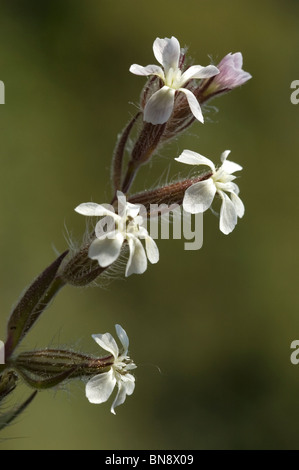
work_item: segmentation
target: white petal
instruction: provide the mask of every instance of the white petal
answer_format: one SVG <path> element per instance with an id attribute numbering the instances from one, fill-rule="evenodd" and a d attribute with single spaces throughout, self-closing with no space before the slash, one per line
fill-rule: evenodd
<path id="1" fill-rule="evenodd" d="M 134 74 L 142 76 L 156 75 L 160 77 L 164 80 L 165 77 L 162 68 L 156 65 L 148 65 L 145 67 L 137 64 L 133 64 L 130 68 L 129 71 Z"/>
<path id="2" fill-rule="evenodd" d="M 183 92 L 186 96 L 188 101 L 189 106 L 193 115 L 194 115 L 196 119 L 203 123 L 204 121 L 200 105 L 193 93 L 189 90 L 185 88 L 179 88 L 179 91 Z"/>
<path id="3" fill-rule="evenodd" d="M 183 86 L 188 80 L 193 79 L 197 79 L 208 78 L 217 75 L 219 72 L 218 68 L 212 65 L 206 66 L 208 67 L 203 67 L 199 65 L 195 66 L 192 66 L 187 69 L 182 75 L 181 80 L 181 86 Z"/>
<path id="4" fill-rule="evenodd" d="M 234 65 L 236 69 L 242 69 L 243 61 L 243 57 L 241 52 L 237 52 L 237 53 L 232 54 L 232 57 Z"/>
<path id="5" fill-rule="evenodd" d="M 156 38 L 156 39 L 153 44 L 153 51 L 156 59 L 162 66 L 163 62 L 163 52 L 169 40 L 169 38 L 163 38 L 165 39 L 160 38 Z"/>
<path id="6" fill-rule="evenodd" d="M 159 251 L 157 245 L 153 239 L 149 236 L 145 238 L 145 244 L 147 256 L 150 262 L 153 264 L 157 263 L 159 260 Z"/>
<path id="7" fill-rule="evenodd" d="M 135 219 L 136 223 L 139 223 L 136 220 L 136 218 L 140 210 L 140 206 L 127 202 L 126 209 L 126 214 L 134 219 Z"/>
<path id="8" fill-rule="evenodd" d="M 134 393 L 135 385 L 135 377 L 132 375 L 127 373 L 127 374 L 122 376 L 122 381 L 125 386 L 127 396 L 128 395 L 132 395 L 133 391 Z"/>
<path id="9" fill-rule="evenodd" d="M 174 37 L 169 38 L 163 38 L 165 39 L 158 38 L 154 41 L 153 48 L 154 54 L 158 62 L 163 66 L 166 71 L 170 69 L 170 68 L 177 69 L 179 61 L 180 55 L 180 46 L 179 41 Z"/>
<path id="10" fill-rule="evenodd" d="M 207 210 L 211 205 L 213 201 L 216 192 L 216 188 L 213 181 L 210 177 L 209 179 L 194 184 L 187 189 L 185 193 L 183 203 L 183 207 L 185 211 L 194 214 L 201 213 Z"/>
<path id="11" fill-rule="evenodd" d="M 104 216 L 109 215 L 117 219 L 117 215 L 113 211 L 108 209 L 102 205 L 90 202 L 88 203 L 83 203 L 76 207 L 75 211 L 83 215 L 90 216 Z M 110 206 L 112 210 L 113 208 L 114 207 Z"/>
<path id="12" fill-rule="evenodd" d="M 215 169 L 215 166 L 213 162 L 209 159 L 203 156 L 202 155 L 190 150 L 184 150 L 181 155 L 177 158 L 175 158 L 176 161 L 187 164 L 192 165 L 206 165 L 210 167 L 213 171 L 214 173 Z"/>
<path id="13" fill-rule="evenodd" d="M 122 193 L 124 192 L 118 191 L 117 190 L 118 208 L 118 213 L 121 218 L 125 218 L 126 216 L 126 212 L 127 202 L 125 194 Z"/>
<path id="14" fill-rule="evenodd" d="M 85 392 L 86 392 L 86 396 L 90 403 L 99 404 L 107 401 L 111 394 L 114 388 L 116 383 L 116 379 L 112 369 L 109 370 L 111 371 L 97 375 L 87 382 Z"/>
<path id="15" fill-rule="evenodd" d="M 220 213 L 220 229 L 224 234 L 228 234 L 231 233 L 237 223 L 237 215 L 235 207 L 231 200 L 224 192 L 220 191 L 219 190 L 219 195 L 220 195 L 222 199 L 222 203 Z"/>
<path id="16" fill-rule="evenodd" d="M 219 182 L 217 182 L 217 189 L 219 189 L 226 192 L 234 193 L 239 194 L 239 190 L 238 186 L 234 183 L 230 181 L 225 183 Z"/>
<path id="17" fill-rule="evenodd" d="M 110 333 L 106 333 L 104 334 L 93 334 L 92 337 L 97 343 L 100 346 L 105 350 L 109 352 L 113 355 L 115 359 L 117 359 L 119 355 L 119 349 L 115 340 L 111 334 Z"/>
<path id="18" fill-rule="evenodd" d="M 118 386 L 118 391 L 115 399 L 111 407 L 111 411 L 113 414 L 117 414 L 115 412 L 115 408 L 120 405 L 124 403 L 126 398 L 126 395 L 129 395 L 133 393 L 135 387 L 135 383 L 133 381 L 133 387 L 131 386 L 132 382 L 126 382 L 125 380 L 127 376 L 124 376 L 120 382 L 119 380 L 117 384 Z M 130 383 L 130 385 L 126 385 L 129 384 Z"/>
<path id="19" fill-rule="evenodd" d="M 107 237 L 111 239 L 115 238 L 115 237 L 118 232 L 116 229 L 115 221 L 116 220 L 109 216 L 104 216 L 106 217 L 101 218 L 95 227 L 95 234 L 98 239 L 102 239 Z"/>
<path id="20" fill-rule="evenodd" d="M 228 173 L 232 174 L 233 173 L 236 171 L 239 171 L 243 169 L 239 164 L 227 160 L 227 156 L 229 155 L 231 151 L 230 150 L 226 150 L 228 151 L 223 152 L 221 156 L 222 165 L 222 169 Z"/>
<path id="21" fill-rule="evenodd" d="M 130 254 L 129 259 L 127 263 L 125 276 L 127 277 L 134 273 L 141 274 L 146 271 L 147 267 L 147 260 L 145 252 L 141 242 L 137 238 L 129 238 L 129 244 Z"/>
<path id="22" fill-rule="evenodd" d="M 88 256 L 92 259 L 96 259 L 101 267 L 106 267 L 113 263 L 118 257 L 120 253 L 124 238 L 120 232 L 115 232 L 115 238 L 112 239 L 107 237 L 101 239 L 97 239 L 92 242 L 89 248 Z"/>
<path id="23" fill-rule="evenodd" d="M 118 338 L 119 338 L 124 350 L 122 354 L 125 355 L 127 355 L 128 350 L 129 346 L 129 339 L 127 335 L 125 330 L 118 324 L 116 324 L 115 327 Z"/>
<path id="24" fill-rule="evenodd" d="M 231 150 L 227 150 L 222 153 L 220 158 L 222 163 L 224 163 L 226 160 L 228 156 L 231 152 Z"/>
<path id="25" fill-rule="evenodd" d="M 167 122 L 172 113 L 173 109 L 174 103 L 175 90 L 165 86 L 153 94 L 147 103 L 144 110 L 144 120 L 151 123 L 155 125 L 160 124 Z"/>
<path id="26" fill-rule="evenodd" d="M 138 216 L 135 220 L 136 224 L 139 224 L 139 229 L 137 233 L 136 234 L 137 237 L 143 239 L 147 238 L 149 235 L 147 229 L 141 224 L 145 221 L 144 220 L 143 218 Z"/>
<path id="27" fill-rule="evenodd" d="M 126 365 L 125 369 L 128 370 L 132 370 L 137 368 L 137 367 L 134 363 L 130 363 Z"/>
<path id="28" fill-rule="evenodd" d="M 238 217 L 241 218 L 242 218 L 245 212 L 245 208 L 243 203 L 236 193 L 232 192 L 234 193 L 231 193 L 231 199 L 236 211 Z"/>
<path id="29" fill-rule="evenodd" d="M 114 401 L 113 402 L 111 407 L 111 411 L 115 416 L 115 408 L 120 405 L 124 403 L 126 398 L 126 394 L 125 387 L 120 384 Z"/>

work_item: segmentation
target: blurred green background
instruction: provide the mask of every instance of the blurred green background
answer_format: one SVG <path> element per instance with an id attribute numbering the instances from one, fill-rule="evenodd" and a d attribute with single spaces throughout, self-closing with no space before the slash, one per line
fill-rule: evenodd
<path id="1" fill-rule="evenodd" d="M 218 161 L 221 151 L 232 149 L 231 159 L 244 167 L 239 183 L 247 212 L 231 235 L 225 236 L 219 231 L 217 219 L 209 212 L 204 217 L 204 245 L 200 251 L 184 251 L 183 240 L 159 241 L 161 261 L 142 275 L 114 281 L 104 288 L 64 288 L 19 349 L 68 346 L 99 355 L 101 351 L 91 338 L 92 333 L 114 332 L 114 323 L 121 323 L 131 338 L 130 354 L 138 365 L 136 372 L 136 391 L 112 416 L 110 404 L 90 405 L 84 395 L 84 384 L 77 380 L 63 390 L 42 392 L 20 418 L 2 433 L 1 449 L 298 449 L 299 395 L 299 367 L 290 363 L 290 342 L 299 338 L 298 231 L 299 108 L 290 102 L 290 83 L 299 77 L 299 4 L 297 0 L 220 0 L 174 1 L 43 0 L 0 0 L 0 78 L 6 85 L 6 104 L 0 107 L 1 130 L 0 149 L 0 188 L 1 309 L 0 338 L 5 339 L 6 320 L 20 293 L 67 245 L 67 229 L 74 240 L 80 240 L 87 221 L 72 210 L 80 203 L 92 200 L 101 203 L 110 200 L 110 161 L 117 135 L 134 112 L 145 79 L 128 73 L 129 65 L 156 63 L 151 49 L 154 38 L 175 35 L 183 46 L 188 45 L 195 64 L 208 65 L 210 55 L 216 63 L 229 52 L 242 51 L 244 59 L 244 68 L 254 76 L 246 85 L 212 102 L 205 114 L 206 124 L 196 123 L 187 134 L 161 150 L 150 165 L 142 170 L 133 190 L 152 187 L 164 171 L 174 175 L 183 170 L 173 159 L 186 147 Z M 23 384 L 7 405 L 26 397 L 30 390 Z"/>

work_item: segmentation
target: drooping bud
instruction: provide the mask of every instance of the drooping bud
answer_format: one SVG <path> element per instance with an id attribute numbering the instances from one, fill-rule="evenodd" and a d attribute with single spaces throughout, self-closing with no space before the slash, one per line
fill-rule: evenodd
<path id="1" fill-rule="evenodd" d="M 207 98 L 205 99 L 209 99 L 217 94 L 227 92 L 243 84 L 253 77 L 247 72 L 242 69 L 243 63 L 243 58 L 242 53 L 238 52 L 233 54 L 231 53 L 227 54 L 220 62 L 217 67 L 221 73 L 209 79 L 205 80 L 202 84 L 200 92 L 202 97 L 203 96 Z"/>

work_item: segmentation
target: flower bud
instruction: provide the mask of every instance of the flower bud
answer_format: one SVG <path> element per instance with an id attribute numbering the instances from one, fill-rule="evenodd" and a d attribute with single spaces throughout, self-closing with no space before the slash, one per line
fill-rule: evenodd
<path id="1" fill-rule="evenodd" d="M 211 78 L 206 80 L 202 83 L 201 90 L 201 94 L 208 99 L 215 95 L 220 93 L 229 91 L 243 84 L 253 77 L 247 72 L 242 69 L 243 63 L 243 58 L 242 53 L 238 52 L 233 54 L 231 53 L 227 54 L 221 61 L 217 66 L 220 72 L 219 74 Z"/>
<path id="2" fill-rule="evenodd" d="M 113 365 L 114 359 L 112 355 L 102 358 L 97 358 L 67 350 L 47 349 L 21 353 L 13 360 L 12 364 L 30 386 L 37 388 L 50 388 L 55 386 L 69 378 L 92 376 L 106 372 Z"/>

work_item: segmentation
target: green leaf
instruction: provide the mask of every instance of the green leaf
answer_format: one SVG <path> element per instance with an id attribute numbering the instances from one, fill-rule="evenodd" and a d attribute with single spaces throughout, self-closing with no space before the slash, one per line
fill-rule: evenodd
<path id="1" fill-rule="evenodd" d="M 64 282 L 59 277 L 55 278 L 59 267 L 62 261 L 68 252 L 67 250 L 55 260 L 50 266 L 46 268 L 34 282 L 30 286 L 26 291 L 11 314 L 8 324 L 8 336 L 5 347 L 5 352 L 6 362 L 16 347 L 23 338 L 52 299 L 64 284 Z"/>

